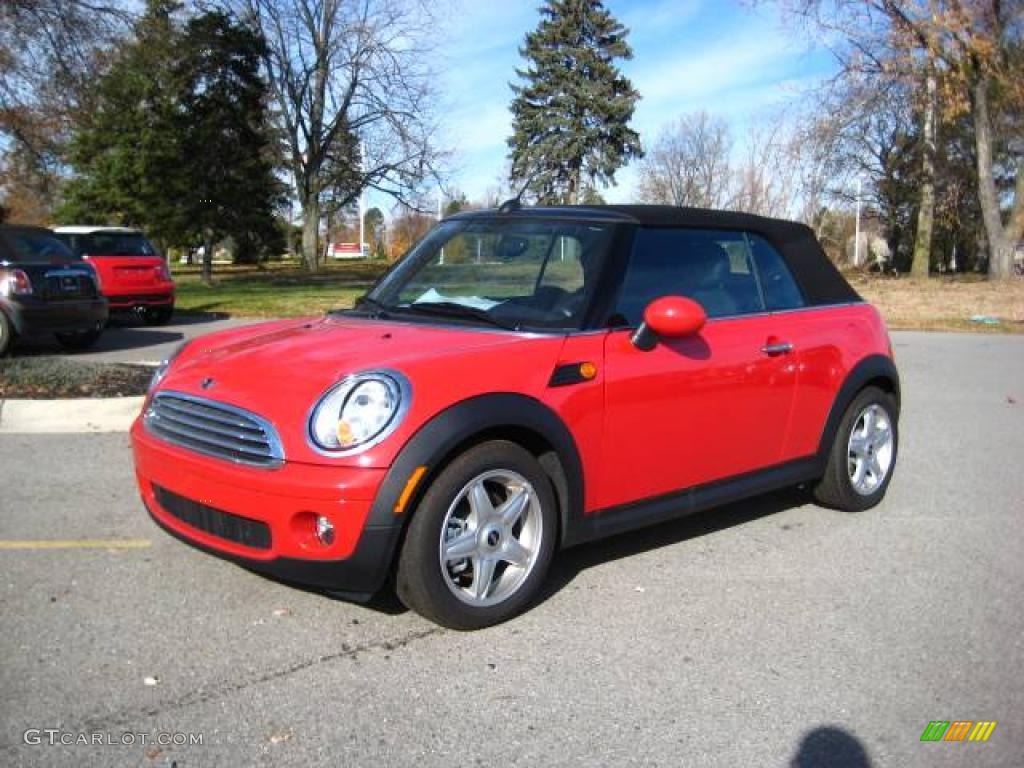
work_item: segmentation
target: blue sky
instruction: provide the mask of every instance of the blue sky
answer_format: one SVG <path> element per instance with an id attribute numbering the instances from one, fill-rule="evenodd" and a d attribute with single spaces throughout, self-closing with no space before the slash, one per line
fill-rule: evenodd
<path id="1" fill-rule="evenodd" d="M 642 95 L 632 121 L 646 147 L 656 138 L 661 128 L 682 114 L 702 109 L 728 120 L 739 129 L 751 117 L 793 98 L 800 89 L 829 75 L 834 64 L 825 50 L 810 48 L 798 30 L 786 30 L 772 7 L 753 9 L 731 0 L 606 0 L 605 5 L 627 27 L 635 58 L 620 65 Z M 517 50 L 527 32 L 535 28 L 539 19 L 537 0 L 455 0 L 454 12 L 445 25 L 440 87 L 444 99 L 442 142 L 454 148 L 452 184 L 471 199 L 482 199 L 506 167 L 506 138 L 511 134 L 508 83 L 515 78 L 515 68 L 523 64 Z M 635 182 L 635 168 L 625 168 L 617 174 L 618 186 L 603 193 L 610 202 L 628 202 Z"/>

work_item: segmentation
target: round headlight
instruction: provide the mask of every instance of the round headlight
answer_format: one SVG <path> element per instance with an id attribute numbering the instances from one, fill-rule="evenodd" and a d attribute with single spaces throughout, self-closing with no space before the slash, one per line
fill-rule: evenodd
<path id="1" fill-rule="evenodd" d="M 407 405 L 408 387 L 404 379 L 395 373 L 369 372 L 348 377 L 326 392 L 312 412 L 309 425 L 311 439 L 316 446 L 326 451 L 345 452 L 378 442 L 397 426 Z"/>

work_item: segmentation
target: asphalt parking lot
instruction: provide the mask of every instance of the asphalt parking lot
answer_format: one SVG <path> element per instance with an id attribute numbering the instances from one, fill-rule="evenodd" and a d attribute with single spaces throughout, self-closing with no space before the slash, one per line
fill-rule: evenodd
<path id="1" fill-rule="evenodd" d="M 1024 578 L 1024 335 L 894 334 L 904 390 L 901 454 L 889 496 L 879 508 L 855 516 L 817 508 L 793 491 L 561 553 L 542 602 L 519 620 L 469 635 L 441 630 L 385 599 L 362 607 L 276 583 L 197 552 L 162 533 L 147 517 L 136 495 L 125 435 L 0 435 L 0 616 L 0 765 L 334 765 L 837 766 L 1019 766 L 1024 764 L 1024 618 L 1020 612 Z M 986 743 L 920 742 L 931 720 L 995 720 L 997 725 Z M 46 732 L 98 734 L 115 744 L 50 746 Z M 200 735 L 202 745 L 156 745 L 158 734 Z M 58 549 L 24 548 L 44 539 L 80 544 Z M 126 542 L 113 549 L 96 539 Z"/>
<path id="2" fill-rule="evenodd" d="M 174 314 L 170 322 L 162 326 L 149 326 L 130 313 L 115 315 L 111 318 L 106 329 L 94 346 L 87 350 L 69 353 L 59 345 L 54 337 L 48 335 L 31 338 L 19 344 L 17 354 L 28 356 L 50 355 L 71 356 L 75 359 L 87 362 L 134 363 L 157 363 L 166 358 L 183 342 L 196 336 L 261 321 L 255 318 L 231 318 L 213 313 L 178 313 Z"/>

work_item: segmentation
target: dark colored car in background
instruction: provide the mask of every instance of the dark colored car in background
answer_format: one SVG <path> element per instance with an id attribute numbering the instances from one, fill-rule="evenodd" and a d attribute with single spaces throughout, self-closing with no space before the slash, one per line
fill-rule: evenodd
<path id="1" fill-rule="evenodd" d="M 92 345 L 100 337 L 108 316 L 108 302 L 101 296 L 94 268 L 76 256 L 48 229 L 4 224 L 0 229 L 0 355 L 6 354 L 17 337 L 53 333 L 63 346 L 70 349 L 81 349 Z"/>
<path id="2" fill-rule="evenodd" d="M 95 226 L 62 226 L 55 229 L 56 235 L 77 255 L 93 264 L 99 275 L 102 291 L 108 300 L 111 312 L 139 312 L 148 325 L 161 325 L 167 323 L 172 317 L 175 298 L 175 285 L 166 262 L 140 230 L 130 228 Z"/>

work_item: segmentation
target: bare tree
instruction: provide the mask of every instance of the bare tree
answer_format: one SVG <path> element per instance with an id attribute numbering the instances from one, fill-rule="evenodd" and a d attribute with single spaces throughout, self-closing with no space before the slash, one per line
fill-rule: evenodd
<path id="1" fill-rule="evenodd" d="M 125 4 L 114 0 L 3 0 L 0 4 L 0 138 L 5 139 L 0 184 L 14 217 L 24 221 L 47 222 L 56 194 L 67 137 L 79 114 L 88 109 L 89 87 L 103 66 L 102 50 L 130 30 L 130 15 Z"/>
<path id="2" fill-rule="evenodd" d="M 638 194 L 642 202 L 694 207 L 717 208 L 727 207 L 731 199 L 731 162 L 732 142 L 728 124 L 720 118 L 713 117 L 703 110 L 680 117 L 674 124 L 663 130 L 640 164 Z"/>
<path id="3" fill-rule="evenodd" d="M 996 279 L 1009 279 L 1013 274 L 1013 250 L 1024 232 L 1024 157 L 1018 156 L 1011 172 L 1016 179 L 1002 195 L 997 184 L 997 146 L 1007 137 L 997 135 L 998 128 L 1006 123 L 1000 116 L 1019 112 L 1024 106 L 1024 80 L 1021 76 L 1020 56 L 1024 38 L 1024 13 L 1020 1 L 988 0 L 780 0 L 790 13 L 809 22 L 811 27 L 841 41 L 840 58 L 845 70 L 914 79 L 926 101 L 921 111 L 926 145 L 929 119 L 940 111 L 946 119 L 969 114 L 973 130 L 979 202 L 990 251 L 989 274 Z M 926 192 L 922 200 L 927 204 L 933 153 L 927 150 L 922 155 L 922 175 Z M 1018 137 L 1023 133 L 1019 120 L 1010 122 Z M 930 77 L 935 79 L 935 103 L 931 103 Z M 930 231 L 930 225 L 917 227 L 924 234 Z M 922 205 L 923 216 L 931 213 Z"/>
<path id="4" fill-rule="evenodd" d="M 269 44 L 264 64 L 273 91 L 286 162 L 291 173 L 302 210 L 304 259 L 309 269 L 317 268 L 319 225 L 325 198 L 336 209 L 347 207 L 366 188 L 378 189 L 402 201 L 413 195 L 424 177 L 436 173 L 440 155 L 434 140 L 432 73 L 428 64 L 436 32 L 428 0 L 226 0 L 242 18 L 259 29 Z"/>
<path id="5" fill-rule="evenodd" d="M 733 209 L 766 216 L 779 217 L 791 217 L 797 199 L 800 180 L 800 158 L 786 123 L 777 117 L 768 117 L 755 121 L 748 126 L 743 158 L 734 171 L 734 181 L 731 205 Z"/>

